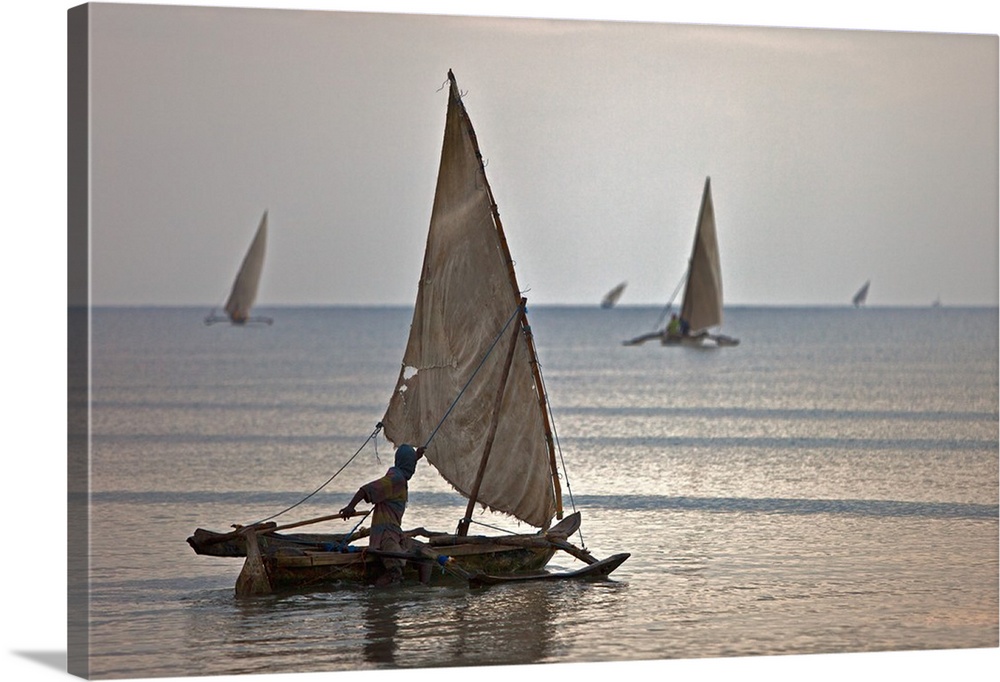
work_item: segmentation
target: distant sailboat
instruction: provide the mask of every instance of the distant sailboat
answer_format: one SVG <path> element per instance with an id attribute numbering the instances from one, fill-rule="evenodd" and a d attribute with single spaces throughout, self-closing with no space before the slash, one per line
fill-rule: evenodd
<path id="1" fill-rule="evenodd" d="M 210 325 L 217 322 L 229 321 L 234 324 L 245 324 L 251 322 L 260 322 L 272 325 L 273 319 L 266 317 L 250 317 L 250 311 L 255 301 L 262 271 L 267 238 L 268 212 L 265 210 L 252 242 L 238 272 L 229 296 L 224 306 L 226 316 L 216 315 L 214 309 L 205 319 L 205 324 Z"/>
<path id="2" fill-rule="evenodd" d="M 709 328 L 721 325 L 723 317 L 723 302 L 721 269 L 715 223 L 714 207 L 711 194 L 710 178 L 706 178 L 692 253 L 689 263 L 683 299 L 679 317 L 665 328 L 624 341 L 624 345 L 637 345 L 651 339 L 659 339 L 663 345 L 702 345 L 707 341 L 719 346 L 737 345 L 740 340 L 727 336 L 709 333 Z"/>
<path id="3" fill-rule="evenodd" d="M 614 307 L 622 295 L 628 283 L 623 281 L 608 292 L 602 300 L 600 308 L 607 309 Z"/>
<path id="4" fill-rule="evenodd" d="M 864 283 L 864 285 L 857 291 L 852 300 L 853 305 L 857 308 L 865 305 L 869 290 L 870 284 L 870 279 Z"/>

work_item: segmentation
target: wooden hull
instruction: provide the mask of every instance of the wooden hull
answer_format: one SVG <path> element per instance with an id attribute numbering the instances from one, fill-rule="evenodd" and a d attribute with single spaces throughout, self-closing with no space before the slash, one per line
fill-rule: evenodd
<path id="1" fill-rule="evenodd" d="M 462 538 L 445 534 L 433 534 L 428 543 L 413 541 L 415 548 L 404 554 L 392 554 L 349 545 L 344 534 L 297 534 L 263 533 L 256 535 L 257 551 L 248 553 L 246 535 L 235 533 L 218 533 L 198 528 L 187 541 L 198 555 L 245 559 L 244 568 L 237 582 L 237 596 L 316 588 L 344 583 L 372 584 L 383 573 L 382 557 L 405 558 L 404 580 L 418 581 L 421 567 L 430 567 L 430 584 L 454 582 L 454 572 L 507 574 L 542 570 L 557 549 L 541 535 L 517 535 L 492 538 L 485 536 Z M 351 537 L 351 542 L 367 535 L 367 528 Z M 442 567 L 448 561 L 451 573 Z M 256 576 L 255 582 L 248 579 L 251 574 Z"/>
<path id="2" fill-rule="evenodd" d="M 400 555 L 364 550 L 345 552 L 307 552 L 301 555 L 273 554 L 263 547 L 262 559 L 270 592 L 333 587 L 339 584 L 373 584 L 383 573 L 382 556 L 405 556 L 404 582 L 435 584 L 457 584 L 459 580 L 452 572 L 445 571 L 441 563 L 450 559 L 454 562 L 449 567 L 472 574 L 485 573 L 509 574 L 540 570 L 550 561 L 556 549 L 552 547 L 510 547 L 475 545 L 458 545 L 442 549 L 434 548 L 432 556 L 418 552 Z M 237 595 L 243 596 L 241 588 L 238 580 Z M 420 574 L 421 566 L 425 567 L 423 581 Z"/>
<path id="3" fill-rule="evenodd" d="M 327 589 L 346 584 L 374 584 L 384 572 L 383 559 L 404 559 L 403 580 L 433 585 L 450 583 L 476 587 L 491 583 L 478 578 L 501 576 L 538 576 L 557 550 L 565 551 L 588 564 L 600 566 L 578 575 L 607 575 L 629 555 L 615 555 L 616 562 L 600 562 L 587 551 L 569 544 L 566 538 L 579 528 L 580 513 L 574 513 L 549 530 L 533 534 L 490 536 L 461 536 L 447 533 L 429 532 L 423 528 L 407 531 L 406 551 L 395 553 L 354 546 L 350 543 L 368 534 L 368 529 L 361 529 L 350 537 L 340 534 L 283 534 L 273 531 L 274 524 L 241 528 L 229 533 L 220 533 L 199 529 L 187 540 L 197 554 L 244 559 L 244 564 L 236 583 L 236 596 L 250 596 L 297 590 Z"/>

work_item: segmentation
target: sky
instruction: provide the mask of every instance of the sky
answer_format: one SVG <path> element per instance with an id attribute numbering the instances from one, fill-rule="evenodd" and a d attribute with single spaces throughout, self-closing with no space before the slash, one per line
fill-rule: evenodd
<path id="1" fill-rule="evenodd" d="M 263 211 L 269 211 L 269 246 L 257 305 L 412 305 L 430 213 L 446 108 L 445 76 L 453 68 L 477 133 L 522 287 L 533 304 L 595 305 L 618 281 L 629 281 L 621 305 L 663 305 L 684 275 L 705 178 L 711 176 L 727 305 L 846 305 L 865 280 L 872 280 L 868 305 L 998 304 L 998 72 L 996 35 L 874 30 L 823 30 L 584 18 L 555 19 L 175 6 L 99 5 L 93 8 L 91 57 L 92 303 L 100 305 L 221 305 Z"/>
<path id="2" fill-rule="evenodd" d="M 444 121 L 444 74 L 453 67 L 483 147 L 521 283 L 532 301 L 593 304 L 620 279 L 630 281 L 623 304 L 660 305 L 678 283 L 691 242 L 703 176 L 712 175 L 727 301 L 736 304 L 844 304 L 864 279 L 872 278 L 871 305 L 998 304 L 996 51 L 969 53 L 980 40 L 873 34 L 863 46 L 840 33 L 815 30 L 774 43 L 772 32 L 701 32 L 701 43 L 675 27 L 643 27 L 630 42 L 594 46 L 602 27 L 545 24 L 530 39 L 452 32 L 414 37 L 398 26 L 371 36 L 333 31 L 326 41 L 304 26 L 289 39 L 245 26 L 241 39 L 149 27 L 116 48 L 160 81 L 134 76 L 109 89 L 96 119 L 94 219 L 95 303 L 213 305 L 222 301 L 263 209 L 271 211 L 272 239 L 260 304 L 412 304 Z M 6 519 L 58 535 L 50 562 L 6 562 L 7 612 L 1 665 L 11 680 L 64 679 L 66 599 L 61 530 L 65 529 L 66 281 L 66 11 L 77 3 L 37 0 L 5 6 L 2 34 L 4 172 L 2 179 L 7 239 L 0 297 L 4 304 L 5 442 L 9 475 L 3 477 Z M 996 3 L 968 0 L 933 3 L 870 0 L 806 3 L 789 0 L 702 0 L 696 3 L 483 0 L 474 6 L 479 15 L 734 25 L 998 35 Z M 881 672 L 914 680 L 944 680 L 960 666 L 966 679 L 990 679 L 1000 650 L 905 653 L 817 656 L 615 664 L 616 673 L 714 679 L 822 680 L 869 679 Z M 215 6 L 467 14 L 469 0 L 220 1 Z M 579 666 L 544 667 L 549 679 L 578 679 Z M 337 680 L 399 679 L 399 674 L 338 673 Z M 917 42 L 939 46 L 931 55 L 905 50 Z M 476 671 L 486 681 L 510 674 L 499 668 Z M 260 680 L 312 680 L 312 676 L 260 675 Z M 169 44 L 154 50 L 156 33 Z"/>

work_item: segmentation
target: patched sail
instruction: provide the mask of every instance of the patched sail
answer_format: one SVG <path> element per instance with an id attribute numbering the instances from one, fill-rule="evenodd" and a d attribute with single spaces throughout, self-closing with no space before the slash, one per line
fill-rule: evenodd
<path id="1" fill-rule="evenodd" d="M 228 316 L 234 321 L 242 321 L 246 320 L 256 299 L 258 287 L 262 271 L 267 239 L 267 223 L 268 215 L 266 210 L 263 215 L 250 247 L 240 267 L 229 297 L 226 302 L 224 308 Z"/>
<path id="2" fill-rule="evenodd" d="M 449 71 L 450 94 L 435 197 L 410 332 L 398 381 L 383 420 L 386 437 L 394 443 L 424 444 L 431 438 L 426 457 L 448 482 L 468 498 L 476 485 L 477 473 L 490 437 L 493 420 L 497 418 L 495 438 L 475 502 L 514 516 L 534 526 L 547 528 L 557 509 L 558 500 L 550 433 L 529 329 L 519 313 L 520 296 L 507 246 L 486 177 L 474 132 L 453 76 Z M 512 339 L 516 342 L 512 363 L 504 384 L 503 370 Z M 493 408 L 501 385 L 505 387 L 498 415 Z"/>
<path id="3" fill-rule="evenodd" d="M 710 178 L 706 178 L 695 239 L 689 266 L 689 272 L 680 315 L 681 319 L 687 321 L 692 334 L 711 327 L 721 325 L 723 299 L 721 269 L 716 232 L 714 209 L 711 195 Z"/>

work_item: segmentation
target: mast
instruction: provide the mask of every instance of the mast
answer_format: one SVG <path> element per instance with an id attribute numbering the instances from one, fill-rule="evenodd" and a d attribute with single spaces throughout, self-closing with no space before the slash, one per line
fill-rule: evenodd
<path id="1" fill-rule="evenodd" d="M 518 339 L 518 327 L 515 326 L 505 360 L 500 383 L 495 399 L 491 423 L 489 432 L 477 472 L 464 517 L 460 520 L 457 532 L 458 536 L 466 536 L 472 515 L 491 452 L 499 420 L 500 410 Z M 523 325 L 526 307 L 526 298 L 521 297 L 519 317 Z"/>

